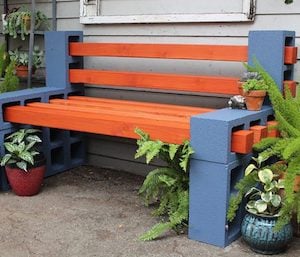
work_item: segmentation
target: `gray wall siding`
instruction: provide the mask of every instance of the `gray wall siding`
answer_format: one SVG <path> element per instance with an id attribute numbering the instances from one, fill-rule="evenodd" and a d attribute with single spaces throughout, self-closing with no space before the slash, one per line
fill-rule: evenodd
<path id="1" fill-rule="evenodd" d="M 297 35 L 296 45 L 300 47 L 300 1 L 295 1 L 290 5 L 285 5 L 283 0 L 257 0 L 257 8 L 254 22 L 234 23 L 210 23 L 170 24 L 125 24 L 103 25 L 83 25 L 79 23 L 79 1 L 69 0 L 57 0 L 57 13 L 58 19 L 57 30 L 84 30 L 85 41 L 117 42 L 196 43 L 221 44 L 247 44 L 248 30 L 274 29 L 281 30 L 295 30 Z M 99 67 L 100 62 L 103 69 L 131 70 L 173 72 L 181 72 L 191 74 L 213 74 L 239 76 L 243 70 L 242 64 L 233 63 L 229 64 L 199 62 L 177 61 L 137 60 L 131 61 L 127 59 L 119 60 L 105 58 L 101 59 L 90 58 L 85 61 L 87 67 Z M 124 140 L 94 135 L 89 135 L 88 146 L 89 162 L 93 164 L 120 169 L 142 174 L 148 171 L 150 167 L 145 167 L 140 160 L 136 162 L 133 158 L 136 146 L 134 140 Z M 145 91 L 115 90 L 90 86 L 86 88 L 86 94 L 90 96 L 123 98 L 184 104 L 220 107 L 226 104 L 227 98 L 216 96 L 212 99 L 194 94 L 186 94 L 178 95 Z M 39 6 L 51 17 L 51 1 L 43 0 L 37 0 Z M 300 80 L 300 66 L 296 64 L 296 80 Z M 11 6 L 30 1 L 17 1 L 9 1 Z M 106 13 L 111 13 L 115 10 L 105 9 Z M 237 0 L 231 0 L 232 4 Z"/>

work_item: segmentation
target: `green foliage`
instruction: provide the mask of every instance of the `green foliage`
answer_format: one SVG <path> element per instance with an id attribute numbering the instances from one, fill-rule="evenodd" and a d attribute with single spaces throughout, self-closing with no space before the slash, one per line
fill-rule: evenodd
<path id="1" fill-rule="evenodd" d="M 18 50 L 20 49 L 18 47 L 17 49 L 9 51 L 10 60 L 14 62 L 15 62 L 16 66 L 21 66 L 19 65 L 28 66 L 29 60 L 29 56 L 28 52 Z M 40 50 L 38 46 L 34 46 L 32 54 L 32 66 L 35 68 L 40 68 L 43 63 L 44 54 L 42 50 Z"/>
<path id="2" fill-rule="evenodd" d="M 278 167 L 276 167 L 278 164 L 267 166 L 262 165 L 262 162 L 266 161 L 263 157 L 259 156 L 252 159 L 256 161 L 256 164 L 249 164 L 245 171 L 245 175 L 235 186 L 237 193 L 231 196 L 229 203 L 229 207 L 227 213 L 227 219 L 232 222 L 236 215 L 236 213 L 244 197 L 247 201 L 246 208 L 249 212 L 259 215 L 274 216 L 279 216 L 282 206 L 282 201 L 281 197 L 279 193 L 284 187 L 283 179 L 280 178 L 279 173 Z"/>
<path id="3" fill-rule="evenodd" d="M 264 81 L 261 78 L 260 80 L 256 79 L 248 79 L 247 81 L 243 83 L 243 87 L 242 85 L 244 91 L 247 92 L 255 90 L 267 90 L 268 88 Z"/>
<path id="4" fill-rule="evenodd" d="M 176 231 L 180 231 L 182 227 L 187 225 L 188 218 L 189 198 L 188 190 L 189 186 L 189 160 L 193 151 L 189 144 L 188 140 L 180 145 L 163 143 L 162 141 L 158 140 L 155 141 L 151 140 L 148 134 L 139 129 L 134 130 L 141 137 L 137 142 L 138 147 L 135 158 L 145 156 L 147 165 L 155 158 L 159 158 L 165 162 L 166 162 L 167 166 L 154 169 L 148 174 L 141 187 L 139 193 L 143 198 L 146 205 L 153 204 L 157 204 L 157 208 L 152 214 L 156 216 L 160 216 L 164 219 L 154 226 L 147 232 L 140 237 L 141 240 L 153 240 L 169 229 L 173 229 Z"/>
<path id="5" fill-rule="evenodd" d="M 40 138 L 35 134 L 40 131 L 36 129 L 21 129 L 16 132 L 12 133 L 12 134 L 5 138 L 4 146 L 8 153 L 5 154 L 1 159 L 0 166 L 11 165 L 15 165 L 19 168 L 27 172 L 28 165 L 34 165 L 34 157 L 40 154 L 35 148 L 36 144 L 42 142 Z"/>
<path id="6" fill-rule="evenodd" d="M 276 227 L 278 229 L 288 222 L 291 218 L 293 212 L 298 210 L 300 202 L 299 193 L 294 192 L 294 181 L 296 176 L 300 174 L 300 114 L 300 97 L 292 98 L 290 92 L 286 89 L 285 96 L 287 97 L 283 97 L 282 92 L 280 92 L 275 82 L 272 78 L 256 60 L 254 67 L 249 67 L 250 70 L 259 72 L 268 86 L 268 94 L 272 104 L 275 114 L 275 118 L 278 122 L 278 128 L 281 134 L 281 137 L 277 139 L 264 139 L 253 148 L 266 158 L 274 156 L 286 162 L 287 166 L 284 187 L 285 185 L 285 196 L 283 200 L 283 204 Z"/>
<path id="7" fill-rule="evenodd" d="M 21 8 L 15 8 L 6 15 L 3 23 L 4 27 L 4 31 L 3 32 L 4 34 L 8 34 L 14 38 L 17 38 L 18 34 L 20 34 L 21 39 L 25 41 L 25 36 L 29 34 L 30 32 L 30 26 L 31 12 L 28 8 L 24 7 L 19 7 Z M 35 29 L 38 29 L 43 24 L 48 28 L 49 26 L 48 19 L 46 15 L 42 12 L 38 10 L 35 14 Z"/>
<path id="8" fill-rule="evenodd" d="M 19 79 L 15 74 L 15 66 L 14 62 L 10 62 L 10 63 L 6 68 L 4 79 L 0 84 L 0 93 L 3 93 L 18 90 L 19 88 Z"/>

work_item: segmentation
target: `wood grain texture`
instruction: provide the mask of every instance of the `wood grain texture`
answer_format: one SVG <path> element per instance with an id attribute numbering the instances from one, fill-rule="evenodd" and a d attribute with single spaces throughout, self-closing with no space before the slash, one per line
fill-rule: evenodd
<path id="1" fill-rule="evenodd" d="M 99 70 L 76 69 L 69 69 L 69 79 L 71 83 L 81 83 L 111 86 L 126 87 L 141 88 L 145 88 L 163 90 L 185 91 L 192 92 L 214 93 L 232 95 L 238 94 L 239 92 L 237 85 L 239 78 L 229 77 L 221 77 L 199 76 L 189 75 L 167 74 L 154 73 L 134 72 L 105 71 Z"/>

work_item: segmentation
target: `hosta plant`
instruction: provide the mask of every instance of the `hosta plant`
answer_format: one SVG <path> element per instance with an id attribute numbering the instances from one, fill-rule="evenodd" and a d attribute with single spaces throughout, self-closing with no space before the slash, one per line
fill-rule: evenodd
<path id="1" fill-rule="evenodd" d="M 40 138 L 37 134 L 40 131 L 36 129 L 21 129 L 11 134 L 5 138 L 4 146 L 7 152 L 1 159 L 1 166 L 14 165 L 23 170 L 27 172 L 29 165 L 34 165 L 35 159 L 40 153 L 36 147 L 38 143 L 42 142 Z"/>
<path id="2" fill-rule="evenodd" d="M 153 211 L 153 215 L 161 217 L 161 221 L 155 225 L 147 232 L 140 237 L 141 240 L 151 240 L 156 238 L 168 230 L 173 229 L 178 232 L 182 231 L 183 227 L 187 226 L 188 222 L 189 196 L 188 190 L 189 188 L 189 163 L 190 157 L 193 151 L 187 140 L 180 145 L 176 144 L 168 144 L 158 140 L 151 140 L 149 135 L 137 128 L 135 132 L 141 137 L 137 142 L 138 147 L 135 158 L 146 156 L 146 163 L 149 164 L 154 158 L 158 158 L 162 160 L 166 163 L 166 166 L 157 168 L 151 171 L 147 176 L 139 191 L 139 193 L 144 199 L 146 205 L 152 204 L 156 204 L 157 208 Z"/>

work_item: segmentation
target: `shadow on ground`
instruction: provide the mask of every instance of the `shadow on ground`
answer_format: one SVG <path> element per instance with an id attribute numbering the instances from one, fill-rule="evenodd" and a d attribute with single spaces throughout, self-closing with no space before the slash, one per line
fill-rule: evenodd
<path id="1" fill-rule="evenodd" d="M 171 232 L 161 239 L 150 242 L 141 242 L 136 238 L 157 222 L 150 214 L 151 210 L 145 207 L 137 195 L 137 192 L 144 178 L 123 172 L 108 170 L 87 166 L 83 166 L 58 175 L 45 179 L 42 191 L 35 197 L 19 197 L 10 192 L 2 192 L 0 196 L 1 215 L 0 236 L 0 257 L 7 257 L 128 257 L 198 257 L 223 256 L 237 257 L 260 256 L 253 253 L 239 240 L 224 249 L 189 240 L 186 235 L 177 236 Z M 288 251 L 280 256 L 300 257 L 300 239 L 296 238 Z"/>

